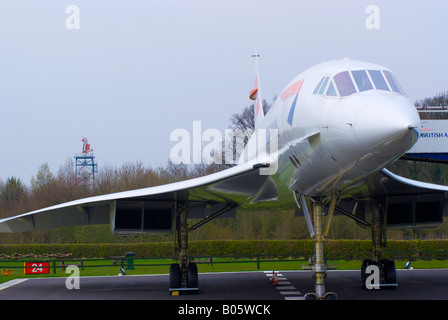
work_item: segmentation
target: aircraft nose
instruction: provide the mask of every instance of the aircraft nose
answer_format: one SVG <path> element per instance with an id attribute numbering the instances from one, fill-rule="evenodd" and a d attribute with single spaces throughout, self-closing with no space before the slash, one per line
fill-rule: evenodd
<path id="1" fill-rule="evenodd" d="M 360 145 L 367 149 L 382 145 L 387 145 L 398 140 L 402 140 L 403 152 L 407 151 L 416 141 L 418 134 L 418 129 L 420 126 L 420 119 L 416 108 L 407 100 L 384 100 L 369 104 L 361 109 L 356 116 L 353 125 L 355 138 Z"/>

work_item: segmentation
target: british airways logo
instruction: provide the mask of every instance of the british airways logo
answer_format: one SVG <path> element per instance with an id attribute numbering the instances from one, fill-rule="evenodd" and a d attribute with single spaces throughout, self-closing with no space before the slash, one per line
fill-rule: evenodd
<path id="1" fill-rule="evenodd" d="M 290 108 L 288 116 L 287 121 L 292 126 L 293 118 L 299 94 L 305 79 L 301 79 L 290 86 L 281 94 L 281 100 L 285 100 L 295 95 L 295 97 Z"/>
<path id="2" fill-rule="evenodd" d="M 300 91 L 304 81 L 304 79 L 302 79 L 289 86 L 281 95 L 281 99 L 284 100 L 290 97 L 295 94 L 298 94 Z"/>

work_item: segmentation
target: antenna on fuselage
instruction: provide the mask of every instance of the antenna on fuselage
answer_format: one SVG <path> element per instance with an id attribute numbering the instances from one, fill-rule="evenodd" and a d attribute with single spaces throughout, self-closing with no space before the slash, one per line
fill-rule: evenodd
<path id="1" fill-rule="evenodd" d="M 255 100 L 254 107 L 254 123 L 255 129 L 257 128 L 257 124 L 260 120 L 264 118 L 263 103 L 262 98 L 260 92 L 259 68 L 258 64 L 258 60 L 260 56 L 257 52 L 257 50 L 255 47 L 254 52 L 254 54 L 250 57 L 254 58 L 255 62 L 255 73 L 256 77 L 255 78 L 254 89 L 251 90 L 249 96 L 251 100 Z"/>

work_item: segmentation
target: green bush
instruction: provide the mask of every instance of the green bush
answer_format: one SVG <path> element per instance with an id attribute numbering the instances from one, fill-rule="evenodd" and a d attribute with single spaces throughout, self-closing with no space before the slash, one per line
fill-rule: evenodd
<path id="1" fill-rule="evenodd" d="M 151 243 L 99 244 L 42 244 L 0 245 L 0 253 L 7 255 L 12 255 L 16 253 L 25 254 L 38 254 L 71 253 L 73 258 L 105 258 L 123 255 L 127 252 L 135 252 L 137 258 L 145 258 L 174 257 L 176 254 L 173 242 L 153 242 Z M 309 257 L 314 252 L 314 245 L 312 240 L 218 240 L 214 241 L 189 241 L 189 254 L 196 257 L 207 256 L 226 256 L 253 255 L 272 256 L 276 255 Z M 396 241 L 389 241 L 387 252 L 396 258 L 401 256 L 396 252 L 405 251 L 403 257 L 411 255 L 418 257 L 438 255 L 448 251 L 448 240 L 400 240 Z M 362 259 L 368 257 L 372 251 L 371 241 L 363 240 L 327 240 L 325 244 L 325 252 L 329 255 L 328 259 Z M 425 250 L 429 253 L 420 253 Z"/>

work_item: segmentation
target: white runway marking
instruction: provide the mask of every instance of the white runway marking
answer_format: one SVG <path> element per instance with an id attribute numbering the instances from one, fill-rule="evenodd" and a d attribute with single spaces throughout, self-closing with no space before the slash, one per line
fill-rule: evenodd
<path id="1" fill-rule="evenodd" d="M 276 287 L 280 294 L 283 295 L 285 300 L 302 300 L 305 298 L 304 297 L 300 291 L 299 291 L 293 286 L 291 284 L 282 274 L 277 271 L 264 271 L 265 275 L 274 283 L 272 279 L 275 274 L 277 284 L 275 284 Z"/>
<path id="2" fill-rule="evenodd" d="M 29 279 L 14 279 L 2 284 L 0 284 L 0 291 L 6 289 L 23 282 Z"/>

